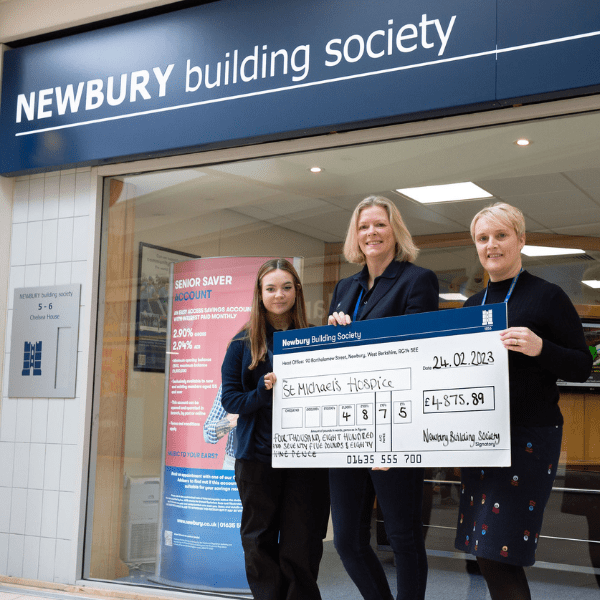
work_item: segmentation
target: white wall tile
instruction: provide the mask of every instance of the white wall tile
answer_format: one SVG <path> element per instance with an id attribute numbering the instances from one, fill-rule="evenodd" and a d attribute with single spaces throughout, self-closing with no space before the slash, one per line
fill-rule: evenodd
<path id="1" fill-rule="evenodd" d="M 70 283 L 71 275 L 71 262 L 56 263 L 55 285 L 64 285 Z"/>
<path id="2" fill-rule="evenodd" d="M 90 331 L 89 322 L 90 324 L 90 315 L 85 306 L 80 306 L 79 335 L 79 342 L 78 347 L 79 351 L 87 352 L 88 350 Z"/>
<path id="3" fill-rule="evenodd" d="M 25 536 L 24 545 L 23 570 L 22 577 L 25 579 L 37 580 L 38 576 L 38 571 L 40 551 L 40 537 Z"/>
<path id="4" fill-rule="evenodd" d="M 51 285 L 55 285 L 56 271 L 56 266 L 55 262 L 50 264 L 42 264 L 40 274 L 40 285 L 43 286 Z"/>
<path id="5" fill-rule="evenodd" d="M 77 283 L 81 284 L 80 304 L 84 302 L 86 289 L 87 271 L 87 260 L 81 260 L 83 261 L 72 262 L 71 275 L 71 283 Z"/>
<path id="6" fill-rule="evenodd" d="M 91 170 L 83 172 L 77 172 L 76 175 L 75 201 L 74 212 L 74 216 L 81 216 L 88 215 L 90 209 L 91 175 Z"/>
<path id="7" fill-rule="evenodd" d="M 46 447 L 44 481 L 44 490 L 59 490 L 60 478 L 61 446 L 54 444 L 47 444 Z"/>
<path id="8" fill-rule="evenodd" d="M 26 507 L 27 495 L 27 489 L 13 488 L 12 492 L 10 526 L 10 533 L 23 535 L 25 530 Z"/>
<path id="9" fill-rule="evenodd" d="M 5 374 L 5 375 L 2 379 L 2 397 L 4 398 L 8 397 L 8 383 L 9 377 Z M 6 354 L 4 359 L 5 365 L 5 369 L 8 369 L 8 366 L 10 362 L 10 354 Z M 5 373 L 6 373 L 9 371 L 5 371 Z"/>
<path id="10" fill-rule="evenodd" d="M 56 555 L 54 571 L 54 583 L 64 583 L 62 584 L 75 583 L 69 579 L 71 579 L 71 573 L 73 570 L 72 566 L 71 541 L 58 539 L 56 543 Z"/>
<path id="11" fill-rule="evenodd" d="M 57 525 L 57 531 L 56 535 L 57 539 L 72 539 L 74 528 L 74 520 L 76 516 L 74 512 L 74 494 L 70 492 L 64 492 L 60 491 L 59 496 L 58 516 Z"/>
<path id="12" fill-rule="evenodd" d="M 3 398 L 1 410 L 2 409 L 0 425 L 0 441 L 5 442 L 15 442 L 17 417 L 18 401 L 16 398 Z M 4 460 L 4 456 L 0 451 L 0 465 Z M 6 372 L 5 373 L 5 378 L 8 379 Z"/>
<path id="13" fill-rule="evenodd" d="M 87 351 L 78 351 L 76 385 L 75 393 L 78 400 L 84 399 L 87 392 L 87 376 L 88 370 Z M 82 346 L 82 337 L 90 336 L 88 332 L 84 331 L 82 336 L 81 331 L 79 341 L 80 349 Z"/>
<path id="14" fill-rule="evenodd" d="M 48 404 L 48 399 L 33 399 L 32 412 L 31 443 L 45 443 L 47 439 Z"/>
<path id="15" fill-rule="evenodd" d="M 15 442 L 30 442 L 31 438 L 32 410 L 32 399 L 28 398 L 23 399 L 18 399 L 17 404 L 17 420 L 15 436 Z"/>
<path id="16" fill-rule="evenodd" d="M 26 264 L 40 264 L 41 260 L 42 240 L 42 232 L 43 226 L 42 221 L 36 221 L 34 222 L 29 222 L 27 226 L 26 258 Z"/>
<path id="17" fill-rule="evenodd" d="M 62 442 L 63 430 L 64 404 L 64 399 L 50 399 L 48 402 L 48 417 L 47 436 L 46 441 L 50 444 L 59 444 Z"/>
<path id="18" fill-rule="evenodd" d="M 45 460 L 46 445 L 42 443 L 32 443 L 30 446 L 30 457 L 29 468 L 28 489 L 33 489 L 42 490 L 44 486 Z"/>
<path id="19" fill-rule="evenodd" d="M 10 270 L 9 285 L 8 304 L 8 308 L 13 309 L 14 293 L 14 289 L 24 287 L 25 273 L 25 266 L 12 266 Z"/>
<path id="20" fill-rule="evenodd" d="M 57 249 L 57 262 L 62 262 L 71 261 L 72 256 L 73 236 L 73 218 L 60 218 L 58 222 Z"/>
<path id="21" fill-rule="evenodd" d="M 36 221 L 40 221 L 43 219 L 44 201 L 44 195 L 45 179 L 33 179 L 30 181 L 29 196 L 28 219 L 29 222 Z"/>
<path id="22" fill-rule="evenodd" d="M 42 504 L 43 496 L 43 490 L 37 490 L 29 489 L 27 495 L 27 504 L 25 528 L 25 535 L 38 536 L 41 534 Z"/>
<path id="23" fill-rule="evenodd" d="M 74 172 L 66 174 L 62 171 L 60 178 L 59 207 L 59 218 L 72 217 L 74 214 L 75 184 L 75 174 Z"/>
<path id="24" fill-rule="evenodd" d="M 22 577 L 22 573 L 24 550 L 24 535 L 9 535 L 8 554 L 8 559 L 7 576 L 20 578 Z"/>
<path id="25" fill-rule="evenodd" d="M 5 352 L 10 352 L 10 348 L 12 332 L 12 319 L 13 313 L 12 309 L 7 311 L 6 318 L 6 323 L 5 346 Z M 8 371 L 5 371 L 5 378 L 8 379 L 8 374 L 7 376 Z"/>
<path id="26" fill-rule="evenodd" d="M 28 216 L 29 186 L 30 184 L 29 180 L 24 180 L 20 181 L 16 181 L 14 185 L 12 223 L 26 223 Z"/>
<path id="27" fill-rule="evenodd" d="M 9 538 L 9 533 L 0 533 L 0 575 L 7 575 L 8 554 Z"/>
<path id="28" fill-rule="evenodd" d="M 14 442 L 0 442 L 0 457 L 2 457 L 0 461 L 0 487 L 12 488 L 14 457 Z"/>
<path id="29" fill-rule="evenodd" d="M 41 533 L 42 537 L 56 538 L 58 516 L 59 492 L 51 490 L 43 490 L 42 518 Z"/>
<path id="30" fill-rule="evenodd" d="M 88 235 L 88 227 L 89 217 L 85 216 L 73 218 L 73 236 L 72 259 L 70 260 L 77 261 L 86 260 L 87 258 L 89 242 Z"/>
<path id="31" fill-rule="evenodd" d="M 79 425 L 80 405 L 80 401 L 76 399 L 65 399 L 64 404 L 63 429 L 63 434 L 62 443 L 76 445 L 79 441 Z"/>
<path id="32" fill-rule="evenodd" d="M 41 581 L 54 582 L 54 568 L 56 549 L 56 539 L 40 538 L 40 549 L 38 571 L 38 579 Z"/>
<path id="33" fill-rule="evenodd" d="M 59 196 L 60 176 L 55 174 L 45 178 L 44 212 L 44 220 L 51 219 L 58 219 Z"/>
<path id="34" fill-rule="evenodd" d="M 25 265 L 26 260 L 26 251 L 27 229 L 27 223 L 16 223 L 12 225 L 11 246 L 11 266 Z"/>
<path id="35" fill-rule="evenodd" d="M 62 445 L 61 467 L 60 476 L 60 486 L 59 488 L 61 492 L 74 492 L 76 483 L 78 468 L 78 447 L 74 445 Z"/>
<path id="36" fill-rule="evenodd" d="M 14 457 L 13 480 L 12 482 L 13 488 L 27 488 L 29 476 L 30 447 L 30 443 L 23 443 L 15 442 Z"/>
<path id="37" fill-rule="evenodd" d="M 42 242 L 42 248 L 41 263 L 56 263 L 58 232 L 58 219 L 52 219 L 43 221 Z"/>
<path id="38" fill-rule="evenodd" d="M 0 511 L 0 533 L 9 533 L 10 521 L 10 510 L 11 506 L 12 492 L 11 488 L 0 487 L 0 507 L 2 507 Z M 0 569 L 0 573 L 2 572 Z"/>
<path id="39" fill-rule="evenodd" d="M 25 287 L 36 287 L 40 285 L 40 274 L 41 268 L 40 264 L 30 264 L 25 267 Z"/>

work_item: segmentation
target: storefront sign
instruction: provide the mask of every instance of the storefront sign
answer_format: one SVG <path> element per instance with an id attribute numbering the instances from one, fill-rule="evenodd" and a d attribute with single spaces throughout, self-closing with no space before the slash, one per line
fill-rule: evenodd
<path id="1" fill-rule="evenodd" d="M 14 296 L 8 393 L 9 397 L 58 398 L 75 398 L 79 320 L 80 284 L 15 289 Z"/>
<path id="2" fill-rule="evenodd" d="M 259 268 L 268 257 L 228 257 L 191 260 L 173 265 L 171 287 L 170 335 L 168 339 L 168 388 L 166 392 L 166 435 L 163 480 L 161 541 L 156 580 L 169 585 L 217 591 L 238 591 L 247 589 L 240 535 L 241 504 L 233 472 L 235 438 L 234 415 L 228 415 L 220 403 L 221 367 L 229 341 L 249 319 L 256 276 Z"/>
<path id="3" fill-rule="evenodd" d="M 273 431 L 273 467 L 308 467 L 355 468 L 359 466 L 386 467 L 510 466 L 510 432 L 508 354 L 497 333 L 507 327 L 506 303 L 448 311 L 406 315 L 377 320 L 358 321 L 347 327 L 324 327 L 274 334 L 274 370 L 279 377 L 274 394 Z"/>
<path id="4" fill-rule="evenodd" d="M 596 0 L 567 3 L 551 0 L 522 3 L 512 0 L 348 1 L 344 0 L 281 2 L 274 0 L 225 0 L 5 52 L 0 124 L 0 173 L 12 174 L 176 154 L 209 148 L 293 137 L 401 121 L 425 113 L 499 105 L 514 98 L 599 86 L 600 15 Z"/>

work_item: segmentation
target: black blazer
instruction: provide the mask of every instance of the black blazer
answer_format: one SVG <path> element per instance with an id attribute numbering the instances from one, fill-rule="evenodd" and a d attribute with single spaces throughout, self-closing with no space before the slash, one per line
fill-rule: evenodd
<path id="1" fill-rule="evenodd" d="M 407 314 L 434 311 L 438 309 L 439 301 L 439 285 L 437 277 L 431 270 L 419 267 L 409 262 L 400 262 L 394 260 L 385 270 L 372 293 L 371 297 L 357 320 L 362 320 L 396 316 Z M 336 286 L 330 308 L 329 314 L 342 311 L 352 316 L 359 293 L 361 275 L 364 270 L 353 276 L 340 280 Z"/>

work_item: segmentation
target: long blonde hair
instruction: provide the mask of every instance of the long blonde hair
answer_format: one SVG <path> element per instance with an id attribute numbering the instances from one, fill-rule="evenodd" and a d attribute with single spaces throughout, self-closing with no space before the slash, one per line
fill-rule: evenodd
<path id="1" fill-rule="evenodd" d="M 297 272 L 291 263 L 284 258 L 268 260 L 259 268 L 254 288 L 253 299 L 249 321 L 240 330 L 247 332 L 245 337 L 250 343 L 252 361 L 248 369 L 252 370 L 256 368 L 260 362 L 264 361 L 268 353 L 266 327 L 266 310 L 262 301 L 262 280 L 265 275 L 275 270 L 287 271 L 292 276 L 296 294 L 295 302 L 290 311 L 292 327 L 298 329 L 307 327 L 306 309 L 302 286 Z"/>
<path id="2" fill-rule="evenodd" d="M 344 246 L 344 255 L 347 260 L 352 263 L 365 264 L 366 260 L 364 255 L 359 245 L 357 232 L 360 213 L 366 208 L 374 207 L 381 207 L 386 211 L 395 239 L 395 243 L 396 260 L 412 262 L 417 258 L 419 251 L 412 239 L 412 237 L 403 220 L 397 207 L 388 199 L 382 196 L 375 196 L 373 195 L 366 198 L 357 205 L 353 213 L 350 221 Z"/>

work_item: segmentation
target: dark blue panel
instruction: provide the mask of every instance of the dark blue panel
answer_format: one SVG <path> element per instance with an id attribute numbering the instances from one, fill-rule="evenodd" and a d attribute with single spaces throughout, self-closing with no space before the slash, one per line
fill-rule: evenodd
<path id="1" fill-rule="evenodd" d="M 426 338 L 433 338 L 504 330 L 507 326 L 507 303 L 482 306 L 478 306 L 435 312 L 413 314 L 372 320 L 356 321 L 347 326 L 337 327 L 329 325 L 302 330 L 276 332 L 274 336 L 274 354 L 287 354 L 315 350 L 322 350 L 341 347 L 349 347 Z"/>
<path id="2" fill-rule="evenodd" d="M 352 124 L 389 119 L 408 114 L 494 100 L 495 83 L 495 0 L 432 0 L 420 3 L 386 0 L 376 2 L 332 0 L 325 2 L 306 0 L 290 3 L 271 0 L 225 0 L 156 17 L 6 52 L 0 125 L 0 172 L 12 173 L 77 164 L 91 164 L 187 151 L 215 145 L 231 145 L 252 139 L 346 128 Z M 74 98 L 81 87 L 81 97 L 76 112 L 69 103 L 58 115 L 59 94 L 63 100 L 69 85 Z M 135 73 L 144 92 L 131 97 L 131 82 Z M 121 76 L 126 75 L 126 95 L 121 99 Z M 162 88 L 157 77 L 164 77 L 170 65 L 174 65 Z M 112 105 L 108 101 L 108 85 L 112 85 Z M 33 91 L 35 108 L 29 103 Z M 19 111 L 21 123 L 14 122 Z"/>
<path id="3" fill-rule="evenodd" d="M 498 99 L 514 98 L 599 85 L 600 81 L 600 4 L 597 0 L 579 0 L 575 2 L 566 2 L 562 0 L 531 0 L 527 2 L 516 0 L 498 0 L 498 45 L 500 52 L 498 56 L 498 76 L 497 95 Z"/>

